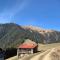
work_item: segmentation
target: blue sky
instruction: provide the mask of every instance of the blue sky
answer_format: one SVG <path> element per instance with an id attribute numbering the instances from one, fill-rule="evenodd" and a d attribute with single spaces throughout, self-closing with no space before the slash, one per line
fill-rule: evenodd
<path id="1" fill-rule="evenodd" d="M 50 29 L 59 30 L 60 32 L 60 0 L 0 0 L 0 23 L 6 23 L 13 22 L 20 25 L 31 25 L 41 27 L 46 29 Z"/>

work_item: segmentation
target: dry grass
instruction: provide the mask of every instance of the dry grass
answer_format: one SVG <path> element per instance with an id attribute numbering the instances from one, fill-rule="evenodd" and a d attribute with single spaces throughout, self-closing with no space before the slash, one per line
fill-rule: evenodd
<path id="1" fill-rule="evenodd" d="M 5 60 L 18 60 L 17 56 L 12 57 Z"/>
<path id="2" fill-rule="evenodd" d="M 27 56 L 19 60 L 31 60 L 31 58 L 34 59 L 36 58 L 34 57 L 40 57 L 36 60 L 42 60 L 40 59 L 44 60 L 60 60 L 60 43 L 55 43 L 51 44 L 38 44 L 38 49 L 39 51 L 45 51 L 50 49 L 50 51 L 45 54 L 44 53 L 44 52 L 42 54 L 44 55 L 42 55 L 41 54 L 41 53 L 39 53 L 34 54 L 29 56 Z M 13 56 L 15 57 L 12 57 L 6 60 L 18 60 L 17 57 L 18 56 Z M 41 57 L 39 56 L 43 56 L 42 57 L 41 59 Z M 42 58 L 43 58 L 45 58 L 43 59 Z"/>
<path id="3" fill-rule="evenodd" d="M 55 48 L 60 46 L 60 43 L 53 43 L 51 44 L 38 44 L 38 50 L 40 51 L 44 50 L 42 51 L 45 51 L 49 49 Z"/>

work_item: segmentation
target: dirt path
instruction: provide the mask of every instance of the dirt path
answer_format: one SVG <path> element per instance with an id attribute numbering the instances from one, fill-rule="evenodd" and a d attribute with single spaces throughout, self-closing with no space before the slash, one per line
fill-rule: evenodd
<path id="1" fill-rule="evenodd" d="M 45 57 L 41 60 L 51 60 L 51 58 L 49 57 L 52 51 L 53 53 L 54 49 L 53 49 L 51 50 L 50 51 L 50 52 L 44 56 Z"/>
<path id="2" fill-rule="evenodd" d="M 42 53 L 38 53 L 30 56 L 22 60 L 60 60 L 60 49 L 54 48 L 52 49 L 50 49 Z"/>
<path id="3" fill-rule="evenodd" d="M 48 50 L 44 52 L 35 56 L 30 59 L 31 60 L 42 60 L 43 57 L 48 53 L 49 53 L 50 50 Z"/>
<path id="4" fill-rule="evenodd" d="M 60 49 L 56 48 L 54 48 L 47 54 L 45 55 L 47 56 L 44 56 L 43 60 L 60 60 Z"/>

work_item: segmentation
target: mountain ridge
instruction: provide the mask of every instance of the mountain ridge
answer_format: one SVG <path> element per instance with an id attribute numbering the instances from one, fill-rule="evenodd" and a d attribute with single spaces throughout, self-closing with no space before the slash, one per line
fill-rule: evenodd
<path id="1" fill-rule="evenodd" d="M 3 49 L 7 48 L 16 47 L 20 44 L 24 42 L 26 39 L 30 39 L 38 43 L 53 43 L 58 42 L 56 43 L 60 42 L 60 32 L 59 31 L 51 30 L 42 29 L 34 26 L 21 26 L 17 24 L 13 23 L 9 23 L 5 24 L 0 24 L 0 48 L 5 48 Z"/>

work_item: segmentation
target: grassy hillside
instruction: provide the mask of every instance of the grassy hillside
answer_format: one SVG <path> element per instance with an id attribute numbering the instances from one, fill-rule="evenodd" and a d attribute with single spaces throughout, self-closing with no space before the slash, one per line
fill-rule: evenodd
<path id="1" fill-rule="evenodd" d="M 19 44 L 22 43 L 23 39 L 24 38 L 22 38 L 24 34 L 25 36 L 25 30 L 23 29 L 19 26 L 15 24 L 11 24 L 13 23 L 9 24 L 5 24 L 1 25 L 0 30 L 0 38 L 1 36 L 0 41 L 0 47 L 2 48 L 13 47 L 17 45 L 19 42 Z"/>
<path id="2" fill-rule="evenodd" d="M 20 44 L 24 42 L 24 40 L 29 39 L 33 40 L 38 43 L 51 43 L 60 42 L 60 32 L 52 30 L 46 30 L 35 27 L 31 26 L 23 26 L 25 27 L 21 26 L 18 25 L 13 23 L 8 23 L 6 24 L 0 24 L 0 48 L 6 49 L 7 48 L 16 47 Z"/>

